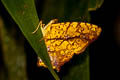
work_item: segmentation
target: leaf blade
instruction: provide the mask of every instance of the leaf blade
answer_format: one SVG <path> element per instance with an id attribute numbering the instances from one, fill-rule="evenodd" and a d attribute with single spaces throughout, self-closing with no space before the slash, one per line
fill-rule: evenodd
<path id="1" fill-rule="evenodd" d="M 2 2 L 12 17 L 18 25 L 21 30 L 28 41 L 36 52 L 37 54 L 43 61 L 48 67 L 48 68 L 56 80 L 59 80 L 59 78 L 52 68 L 50 61 L 49 54 L 48 56 L 47 50 L 45 44 L 46 43 L 42 40 L 40 43 L 39 41 L 43 36 L 42 37 L 42 33 L 40 29 L 38 30 L 36 34 L 33 35 L 32 32 L 36 29 L 34 28 L 38 25 L 39 21 L 37 14 L 35 9 L 34 0 L 10 0 L 12 1 L 8 0 L 2 0 Z"/>
<path id="2" fill-rule="evenodd" d="M 89 5 L 88 11 L 92 11 L 97 9 L 100 8 L 104 1 L 105 0 L 90 0 Z"/>

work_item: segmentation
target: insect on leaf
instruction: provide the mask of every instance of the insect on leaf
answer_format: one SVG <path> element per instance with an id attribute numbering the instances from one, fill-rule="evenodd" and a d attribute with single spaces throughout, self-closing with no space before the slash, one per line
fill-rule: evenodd
<path id="1" fill-rule="evenodd" d="M 60 69 L 60 67 L 70 60 L 74 54 L 81 54 L 91 42 L 92 42 L 100 35 L 101 29 L 101 28 L 96 25 L 88 23 L 80 22 L 64 22 L 58 23 L 55 21 L 56 19 L 52 20 L 51 20 L 50 24 L 46 25 L 48 26 L 43 27 L 42 31 L 43 31 L 45 43 L 46 44 L 48 53 L 50 57 L 53 68 L 54 70 L 55 68 L 58 72 Z M 40 58 L 38 64 L 39 66 L 43 66 L 46 67 L 46 66 L 42 61 Z"/>

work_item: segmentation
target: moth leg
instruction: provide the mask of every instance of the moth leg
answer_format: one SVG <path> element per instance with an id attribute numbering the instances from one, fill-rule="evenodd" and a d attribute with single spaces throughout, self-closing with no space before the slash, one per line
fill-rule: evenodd
<path id="1" fill-rule="evenodd" d="M 42 24 L 42 20 L 41 20 L 38 25 L 36 29 L 31 33 L 34 34 L 38 31 L 39 27 L 44 27 L 45 25 L 46 24 Z"/>
<path id="2" fill-rule="evenodd" d="M 52 20 L 44 27 L 43 28 L 45 29 L 50 25 L 54 23 L 58 23 L 58 19 L 54 19 Z"/>
<path id="3" fill-rule="evenodd" d="M 57 23 L 58 21 L 58 19 L 54 19 L 52 20 L 45 26 L 45 24 L 42 24 L 42 20 L 40 21 L 37 27 L 32 33 L 33 34 L 35 34 L 38 30 L 40 28 L 40 26 L 43 34 L 43 36 L 45 36 L 45 34 L 44 29 L 48 28 L 46 27 L 54 23 Z M 45 39 L 44 38 L 44 37 L 41 39 L 40 38 L 40 42 Z"/>

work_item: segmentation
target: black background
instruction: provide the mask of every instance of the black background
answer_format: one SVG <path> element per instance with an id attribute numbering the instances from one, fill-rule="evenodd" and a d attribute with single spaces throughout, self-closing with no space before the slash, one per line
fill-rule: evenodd
<path id="1" fill-rule="evenodd" d="M 90 52 L 91 58 L 90 56 L 91 69 L 90 67 L 91 71 L 91 80 L 109 80 L 107 79 L 115 80 L 119 80 L 119 74 L 118 76 L 119 70 L 119 66 L 118 68 L 119 62 L 120 45 L 117 43 L 117 39 L 118 35 L 119 35 L 120 38 L 120 34 L 118 34 L 115 33 L 117 32 L 116 25 L 119 24 L 120 24 L 120 7 L 119 0 L 105 0 L 102 6 L 98 10 L 91 12 L 90 11 L 92 19 L 91 22 L 97 24 L 102 27 L 102 32 L 100 36 L 97 41 L 96 41 L 91 45 L 90 46 Z M 116 23 L 117 22 L 119 23 Z M 120 33 L 120 30 L 119 31 Z"/>

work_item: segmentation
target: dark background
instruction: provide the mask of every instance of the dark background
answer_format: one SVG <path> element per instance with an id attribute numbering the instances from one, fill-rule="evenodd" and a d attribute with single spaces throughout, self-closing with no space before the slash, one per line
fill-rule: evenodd
<path id="1" fill-rule="evenodd" d="M 91 80 L 107 80 L 109 79 L 114 80 L 118 80 L 119 78 L 119 74 L 118 76 L 119 70 L 119 66 L 118 68 L 119 63 L 120 43 L 120 12 L 119 0 L 105 0 L 102 6 L 98 10 L 91 12 L 90 11 L 91 17 L 91 22 L 97 24 L 102 27 L 102 32 L 100 36 L 97 41 L 96 41 L 91 45 L 90 46 L 90 55 L 91 57 L 90 56 L 91 70 Z"/>
<path id="2" fill-rule="evenodd" d="M 118 0 L 105 0 L 103 4 L 100 8 L 95 11 L 91 11 L 90 13 L 91 17 L 91 23 L 97 24 L 98 25 L 102 28 L 102 32 L 100 36 L 96 41 L 91 44 L 89 49 L 90 51 L 90 74 L 91 80 L 106 80 L 110 79 L 115 80 L 120 80 L 118 79 L 119 75 L 119 66 L 118 68 L 119 62 L 119 56 L 120 50 L 119 52 L 120 46 L 120 38 L 119 40 L 120 34 L 120 8 Z M 44 80 L 49 79 L 53 80 L 53 77 L 52 77 L 50 72 L 47 69 L 41 68 L 40 69 L 35 65 L 37 60 L 37 56 L 27 41 L 26 39 L 25 42 L 25 49 L 28 54 L 27 55 L 27 67 L 28 75 L 30 80 L 36 80 L 40 77 L 39 76 L 44 78 Z M 10 18 L 12 19 L 1 3 L 0 1 L 0 14 L 9 21 L 9 17 Z M 38 4 L 40 4 L 40 1 L 38 0 L 36 4 L 36 7 L 39 15 L 40 7 Z M 62 71 L 61 72 L 57 74 L 59 74 L 59 76 L 62 76 L 66 74 L 66 72 Z M 2 56 L 0 53 L 0 61 L 3 61 L 1 56 Z M 0 62 L 0 64 L 4 64 L 1 62 Z M 39 72 L 43 71 L 42 72 L 42 73 Z M 46 77 L 44 76 L 45 74 L 46 76 Z M 1 47 L 0 49 L 1 51 Z M 43 2 L 44 4 L 44 1 Z M 2 54 L 2 51 L 1 52 Z M 75 57 L 74 58 L 75 60 Z"/>

